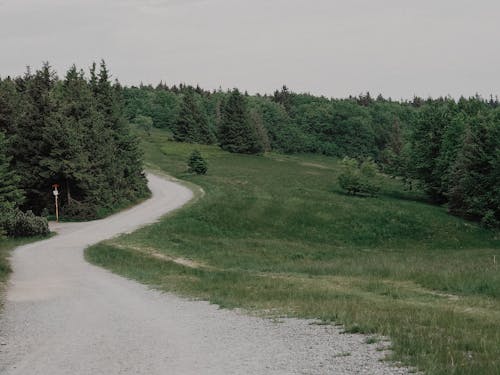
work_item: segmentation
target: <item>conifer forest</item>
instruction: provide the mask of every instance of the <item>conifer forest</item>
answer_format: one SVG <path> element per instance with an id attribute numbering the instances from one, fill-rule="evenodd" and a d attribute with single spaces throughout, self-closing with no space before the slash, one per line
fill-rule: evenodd
<path id="1" fill-rule="evenodd" d="M 29 211 L 36 215 L 49 216 L 53 210 L 52 184 L 60 184 L 62 213 L 69 218 L 96 218 L 148 196 L 139 143 L 132 129 L 150 132 L 153 127 L 169 130 L 174 141 L 218 145 L 223 149 L 234 153 L 257 154 L 268 152 L 287 153 L 312 153 L 356 159 L 360 164 L 370 158 L 383 173 L 404 181 L 407 188 L 421 187 L 433 204 L 446 205 L 449 213 L 480 222 L 487 227 L 497 227 L 500 221 L 500 105 L 496 98 L 421 98 L 399 101 L 380 95 L 374 98 L 369 93 L 336 99 L 291 92 L 286 86 L 270 95 L 250 95 L 237 89 L 210 91 L 182 84 L 169 87 L 165 84 L 124 87 L 117 81 L 112 81 L 105 63 L 101 62 L 85 72 L 73 66 L 60 78 L 47 62 L 34 72 L 29 68 L 23 76 L 1 78 L 0 83 L 0 198 L 4 231 L 10 216 Z"/>

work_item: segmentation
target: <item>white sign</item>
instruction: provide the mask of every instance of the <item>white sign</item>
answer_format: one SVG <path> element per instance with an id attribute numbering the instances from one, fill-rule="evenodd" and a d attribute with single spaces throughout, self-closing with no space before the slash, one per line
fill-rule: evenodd
<path id="1" fill-rule="evenodd" d="M 59 194 L 59 193 L 58 191 L 56 187 L 54 191 L 53 190 L 53 195 L 56 196 L 60 195 Z"/>

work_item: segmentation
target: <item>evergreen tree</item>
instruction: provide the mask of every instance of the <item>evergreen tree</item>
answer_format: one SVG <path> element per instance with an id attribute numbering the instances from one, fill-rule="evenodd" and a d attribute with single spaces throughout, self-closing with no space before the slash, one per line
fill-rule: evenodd
<path id="1" fill-rule="evenodd" d="M 292 106 L 292 96 L 287 86 L 285 85 L 284 84 L 282 88 L 279 92 L 277 89 L 274 93 L 273 100 L 277 103 L 282 105 L 285 110 L 289 113 L 290 113 Z"/>
<path id="2" fill-rule="evenodd" d="M 197 143 L 206 144 L 212 144 L 215 142 L 215 138 L 210 128 L 207 116 L 203 108 L 201 103 L 197 103 L 195 108 L 196 108 L 194 117 L 196 122 L 196 126 L 197 138 L 198 139 Z"/>
<path id="3" fill-rule="evenodd" d="M 100 68 L 95 85 L 94 92 L 95 98 L 97 102 L 97 108 L 103 119 L 104 123 L 104 128 L 111 133 L 111 138 L 107 147 L 111 151 L 108 153 L 104 152 L 101 156 L 106 171 L 107 183 L 106 185 L 112 187 L 114 192 L 109 192 L 106 200 L 113 204 L 117 204 L 121 200 L 134 200 L 139 196 L 143 196 L 147 193 L 147 189 L 145 176 L 142 171 L 142 156 L 139 146 L 139 142 L 131 133 L 127 122 L 124 117 L 123 102 L 121 96 L 121 87 L 117 85 L 112 85 L 110 81 L 110 76 L 105 62 L 101 61 Z"/>
<path id="4" fill-rule="evenodd" d="M 195 143 L 199 142 L 198 126 L 197 121 L 197 110 L 195 101 L 194 92 L 189 89 L 183 96 L 179 116 L 174 128 L 174 139 L 180 142 Z"/>
<path id="5" fill-rule="evenodd" d="M 5 212 L 12 209 L 20 204 L 23 199 L 23 193 L 18 187 L 20 180 L 18 176 L 13 171 L 10 164 L 11 158 L 7 156 L 8 146 L 4 135 L 0 130 L 0 215 L 5 215 Z"/>
<path id="6" fill-rule="evenodd" d="M 95 208 L 100 203 L 90 198 L 94 191 L 99 189 L 103 181 L 102 177 L 103 171 L 95 168 L 91 161 L 92 154 L 100 152 L 90 136 L 90 129 L 98 125 L 101 120 L 97 112 L 94 99 L 91 91 L 82 71 L 78 71 L 74 65 L 67 73 L 64 81 L 56 86 L 53 96 L 57 102 L 58 110 L 53 112 L 49 119 L 48 126 L 44 134 L 45 138 L 45 143 L 49 145 L 50 152 L 39 162 L 44 168 L 43 175 L 47 181 L 47 185 L 55 183 L 61 184 L 61 192 L 65 192 L 61 198 L 61 202 L 67 213 L 72 205 L 86 203 L 85 210 L 95 213 Z M 104 132 L 100 137 L 106 137 Z M 88 211 L 86 216 L 92 216 Z"/>
<path id="7" fill-rule="evenodd" d="M 219 130 L 219 143 L 222 149 L 231 152 L 253 154 L 263 152 L 263 147 L 259 143 L 254 130 L 249 123 L 248 114 L 246 106 L 246 100 L 237 89 L 234 89 L 227 99 L 222 112 L 222 121 Z"/>
<path id="8" fill-rule="evenodd" d="M 111 85 L 106 67 L 103 61 L 97 74 L 95 64 L 91 69 L 90 81 L 86 80 L 82 71 L 78 71 L 74 66 L 69 69 L 64 80 L 60 81 L 47 63 L 33 75 L 29 69 L 24 76 L 13 80 L 0 81 L 0 125 L 10 138 L 8 154 L 12 159 L 11 164 L 20 178 L 19 186 L 25 191 L 26 197 L 23 207 L 39 213 L 45 208 L 52 207 L 51 185 L 57 183 L 61 185 L 61 205 L 66 214 L 86 218 L 96 217 L 100 209 L 111 209 L 118 205 L 135 200 L 147 194 L 146 181 L 142 171 L 142 162 L 137 140 L 131 134 L 123 113 L 121 93 L 123 89 L 117 84 Z"/>
<path id="9" fill-rule="evenodd" d="M 251 126 L 253 130 L 256 135 L 258 144 L 262 146 L 262 151 L 266 152 L 271 151 L 270 143 L 267 131 L 264 125 L 263 120 L 261 113 L 256 110 L 257 109 L 253 109 L 249 111 L 249 121 Z"/>
<path id="10" fill-rule="evenodd" d="M 17 91 L 15 82 L 9 78 L 4 80 L 0 80 L 0 131 L 3 131 L 7 136 L 11 136 L 15 134 L 17 130 L 17 126 L 22 112 L 22 108 L 21 97 L 18 91 Z"/>
<path id="11" fill-rule="evenodd" d="M 24 77 L 17 80 L 17 86 L 23 97 L 22 104 L 23 110 L 16 127 L 15 135 L 11 139 L 13 168 L 21 178 L 20 187 L 25 191 L 26 199 L 24 206 L 38 213 L 50 203 L 50 186 L 44 177 L 44 167 L 41 162 L 50 153 L 50 147 L 46 140 L 46 133 L 52 113 L 57 110 L 56 103 L 51 93 L 58 78 L 46 62 L 34 75 L 28 70 Z"/>
<path id="12" fill-rule="evenodd" d="M 449 127 L 454 115 L 454 104 L 447 101 L 443 103 L 435 102 L 424 106 L 417 120 L 412 137 L 412 149 L 413 153 L 412 158 L 415 165 L 416 178 L 421 181 L 425 191 L 434 203 L 442 203 L 446 200 L 445 193 L 442 183 L 442 176 L 446 171 L 446 165 L 438 165 L 442 150 L 443 135 L 446 129 Z"/>
<path id="13" fill-rule="evenodd" d="M 449 210 L 454 214 L 471 219 L 480 220 L 488 226 L 496 226 L 500 221 L 500 179 L 500 170 L 499 166 L 500 158 L 500 125 L 488 117 L 481 115 L 474 124 L 467 127 L 463 141 L 462 149 L 457 159 L 450 177 Z"/>
<path id="14" fill-rule="evenodd" d="M 197 101 L 195 91 L 191 88 L 189 88 L 184 92 L 181 104 L 180 111 L 174 130 L 174 139 L 180 142 L 195 143 L 209 144 L 213 142 L 212 136 L 209 127 L 207 118 L 200 105 Z"/>
<path id="15" fill-rule="evenodd" d="M 205 160 L 202 156 L 200 152 L 198 150 L 194 150 L 191 154 L 188 160 L 188 171 L 191 173 L 202 174 L 206 174 L 208 168 Z"/>

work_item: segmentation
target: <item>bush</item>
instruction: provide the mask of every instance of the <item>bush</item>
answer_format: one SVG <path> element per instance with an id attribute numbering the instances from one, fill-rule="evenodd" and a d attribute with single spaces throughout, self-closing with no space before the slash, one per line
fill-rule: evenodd
<path id="1" fill-rule="evenodd" d="M 208 168 L 206 162 L 203 158 L 198 150 L 194 150 L 191 154 L 188 161 L 188 167 L 189 167 L 188 171 L 191 173 L 202 174 L 206 174 Z"/>
<path id="2" fill-rule="evenodd" d="M 343 171 L 338 177 L 338 181 L 342 189 L 346 190 L 348 194 L 354 195 L 359 194 L 366 194 L 374 197 L 380 189 L 380 187 L 377 182 L 378 174 L 378 169 L 373 160 L 369 158 L 364 161 L 360 165 L 357 160 L 347 157 L 345 157 L 342 162 Z"/>
<path id="3" fill-rule="evenodd" d="M 36 216 L 32 211 L 22 212 L 21 210 L 17 209 L 11 211 L 4 216 L 0 224 L 4 229 L 7 235 L 14 237 L 46 236 L 50 233 L 47 219 L 42 217 Z"/>
<path id="4" fill-rule="evenodd" d="M 495 228 L 499 227 L 499 222 L 496 217 L 495 212 L 492 210 L 487 210 L 481 220 L 481 224 L 485 227 L 490 228 Z"/>
<path id="5" fill-rule="evenodd" d="M 60 216 L 70 219 L 75 220 L 81 220 L 85 221 L 94 219 L 99 216 L 97 206 L 93 204 L 87 203 L 82 203 L 74 201 L 69 205 L 67 204 L 61 207 L 60 212 Z"/>

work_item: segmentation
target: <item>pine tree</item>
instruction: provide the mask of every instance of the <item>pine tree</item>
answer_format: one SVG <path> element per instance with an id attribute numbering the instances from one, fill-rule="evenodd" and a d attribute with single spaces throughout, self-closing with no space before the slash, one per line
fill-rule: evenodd
<path id="1" fill-rule="evenodd" d="M 474 124 L 467 127 L 463 141 L 463 145 L 452 171 L 450 178 L 449 209 L 451 213 L 471 219 L 480 220 L 488 226 L 498 225 L 500 221 L 500 191 L 498 187 L 500 183 L 500 169 L 498 165 L 500 158 L 500 125 L 488 117 L 480 115 Z"/>
<path id="2" fill-rule="evenodd" d="M 179 142 L 196 143 L 199 141 L 198 127 L 196 120 L 197 114 L 197 110 L 194 96 L 194 92 L 192 90 L 188 90 L 183 96 L 181 105 L 180 110 L 179 116 L 175 125 L 174 130 L 174 139 Z"/>
<path id="3" fill-rule="evenodd" d="M 237 89 L 234 89 L 227 99 L 222 111 L 222 121 L 219 130 L 219 143 L 222 149 L 231 152 L 253 154 L 262 152 L 263 148 L 259 143 L 254 130 L 249 123 L 248 114 L 246 106 L 246 100 Z"/>
<path id="4" fill-rule="evenodd" d="M 283 85 L 282 89 L 280 91 L 276 90 L 274 93 L 273 99 L 276 103 L 281 104 L 288 114 L 289 113 L 290 113 L 292 105 L 292 95 L 286 85 Z"/>
<path id="5" fill-rule="evenodd" d="M 0 80 L 0 131 L 2 131 L 8 136 L 12 136 L 16 133 L 18 124 L 22 111 L 22 106 L 20 93 L 17 91 L 15 82 L 9 78 L 4 80 Z"/>
<path id="6" fill-rule="evenodd" d="M 51 198 L 48 194 L 50 187 L 44 177 L 44 168 L 40 161 L 50 153 L 50 146 L 47 144 L 45 134 L 47 130 L 52 113 L 57 110 L 55 101 L 51 93 L 57 81 L 57 77 L 48 63 L 44 63 L 41 69 L 32 74 L 29 69 L 21 79 L 16 80 L 17 86 L 23 97 L 22 102 L 23 111 L 18 121 L 15 135 L 11 138 L 13 167 L 21 179 L 20 186 L 25 192 L 27 198 L 23 206 L 38 213 L 49 204 Z"/>
<path id="7" fill-rule="evenodd" d="M 206 144 L 213 144 L 215 141 L 214 136 L 210 128 L 207 116 L 203 107 L 201 103 L 196 103 L 196 109 L 194 118 L 196 123 L 197 143 Z"/>
<path id="8" fill-rule="evenodd" d="M 48 126 L 45 133 L 45 142 L 49 145 L 50 151 L 39 163 L 46 168 L 43 174 L 49 184 L 57 183 L 61 185 L 61 190 L 64 194 L 61 198 L 61 203 L 67 212 L 72 204 L 86 204 L 85 208 L 79 207 L 87 210 L 86 216 L 92 216 L 93 208 L 99 204 L 95 200 L 90 198 L 90 193 L 98 189 L 102 182 L 102 171 L 93 167 L 90 156 L 97 152 L 98 146 L 90 136 L 91 127 L 98 126 L 100 120 L 95 106 L 95 102 L 91 91 L 82 71 L 78 71 L 74 65 L 67 73 L 64 81 L 56 86 L 53 96 L 57 102 L 58 110 L 53 112 L 49 119 Z M 106 135 L 101 133 L 101 137 Z"/>
<path id="9" fill-rule="evenodd" d="M 7 156 L 7 151 L 8 149 L 6 140 L 4 135 L 0 130 L 0 215 L 4 215 L 7 210 L 10 210 L 19 205 L 23 199 L 23 192 L 18 188 L 20 180 L 18 176 L 13 171 L 10 164 L 11 158 Z"/>
<path id="10" fill-rule="evenodd" d="M 184 93 L 181 104 L 180 111 L 177 121 L 174 127 L 174 140 L 181 142 L 194 143 L 209 144 L 213 143 L 213 138 L 209 128 L 208 122 L 206 116 L 202 110 L 200 105 L 197 100 L 195 92 L 192 88 L 187 88 Z"/>
<path id="11" fill-rule="evenodd" d="M 194 150 L 191 154 L 188 160 L 188 172 L 193 173 L 200 174 L 198 175 L 206 174 L 208 168 L 205 160 L 202 156 L 200 152 L 198 150 Z"/>
<path id="12" fill-rule="evenodd" d="M 415 177 L 421 181 L 425 191 L 434 203 L 442 203 L 446 200 L 445 193 L 442 183 L 442 177 L 445 170 L 440 169 L 438 163 L 442 150 L 443 135 L 445 131 L 450 125 L 455 113 L 454 104 L 448 101 L 443 103 L 436 102 L 424 106 L 415 125 L 412 137 L 412 159 L 415 165 Z"/>
<path id="13" fill-rule="evenodd" d="M 266 152 L 271 151 L 270 141 L 267 130 L 264 125 L 262 115 L 257 109 L 253 109 L 249 111 L 249 121 L 251 126 L 253 130 L 256 135 L 258 144 L 261 146 L 261 151 Z"/>
<path id="14" fill-rule="evenodd" d="M 109 152 L 101 154 L 101 160 L 104 164 L 104 168 L 106 172 L 107 184 L 112 190 L 107 193 L 106 200 L 112 205 L 119 204 L 121 200 L 131 201 L 148 193 L 145 176 L 142 171 L 142 156 L 137 138 L 132 135 L 128 124 L 124 117 L 123 102 L 121 95 L 122 89 L 118 84 L 112 85 L 110 81 L 110 76 L 105 62 L 101 61 L 99 73 L 97 75 L 94 90 L 94 95 L 97 102 L 97 108 L 103 119 L 105 134 L 112 134 L 107 146 Z"/>

